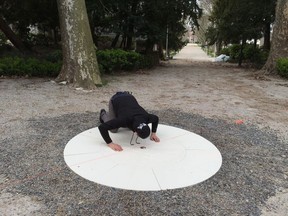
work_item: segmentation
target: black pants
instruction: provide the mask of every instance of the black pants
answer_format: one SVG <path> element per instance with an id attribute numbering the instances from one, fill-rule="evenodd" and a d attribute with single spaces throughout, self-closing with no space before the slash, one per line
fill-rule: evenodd
<path id="1" fill-rule="evenodd" d="M 130 95 L 133 93 L 125 91 L 124 91 L 122 92 L 118 92 L 112 96 L 110 100 L 109 101 L 108 108 L 109 106 L 109 111 L 105 113 L 101 116 L 102 120 L 105 122 L 109 121 L 115 118 L 116 118 L 116 116 L 114 110 L 113 103 L 113 99 L 124 96 Z M 112 133 L 116 133 L 117 132 L 119 128 L 114 129 L 110 130 Z"/>

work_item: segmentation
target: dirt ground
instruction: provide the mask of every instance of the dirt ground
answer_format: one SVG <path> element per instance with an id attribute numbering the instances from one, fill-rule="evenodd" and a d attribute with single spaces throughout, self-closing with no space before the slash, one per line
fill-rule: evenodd
<path id="1" fill-rule="evenodd" d="M 150 110 L 176 109 L 189 113 L 197 114 L 207 117 L 216 118 L 235 123 L 251 124 L 255 125 L 261 128 L 270 129 L 276 132 L 287 143 L 288 137 L 287 127 L 288 121 L 288 81 L 280 78 L 268 77 L 255 78 L 255 72 L 250 69 L 239 68 L 234 65 L 205 62 L 197 62 L 189 60 L 171 60 L 154 69 L 145 71 L 138 71 L 134 73 L 127 73 L 123 72 L 116 75 L 102 77 L 108 84 L 94 91 L 88 91 L 76 89 L 69 85 L 60 85 L 49 79 L 22 78 L 12 79 L 0 78 L 1 103 L 0 107 L 1 117 L 1 138 L 9 137 L 9 133 L 14 133 L 5 129 L 21 120 L 40 117 L 54 117 L 69 113 L 77 113 L 94 112 L 106 107 L 110 96 L 118 90 L 132 91 L 142 106 Z M 279 192 L 275 197 L 271 197 L 262 208 L 263 215 L 287 215 L 288 209 L 288 188 Z M 0 210 L 13 208 L 15 212 L 15 205 L 19 208 L 27 208 L 33 201 L 21 196 L 12 198 L 9 194 L 0 194 Z M 0 174 L 0 186 L 3 181 Z"/>

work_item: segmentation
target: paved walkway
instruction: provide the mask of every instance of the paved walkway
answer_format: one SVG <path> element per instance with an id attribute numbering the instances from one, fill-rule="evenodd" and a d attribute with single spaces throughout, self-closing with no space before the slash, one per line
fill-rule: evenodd
<path id="1" fill-rule="evenodd" d="M 201 48 L 201 47 L 196 44 L 190 43 L 188 43 L 180 52 L 173 57 L 173 59 L 186 59 L 198 61 L 211 61 L 215 59 L 213 58 L 208 56 Z"/>

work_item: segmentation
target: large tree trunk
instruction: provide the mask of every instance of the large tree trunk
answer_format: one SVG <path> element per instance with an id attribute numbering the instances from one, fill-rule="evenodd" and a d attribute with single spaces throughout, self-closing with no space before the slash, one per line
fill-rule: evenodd
<path id="1" fill-rule="evenodd" d="M 12 30 L 9 26 L 5 21 L 1 15 L 0 17 L 0 28 L 5 35 L 10 41 L 20 52 L 25 53 L 30 51 L 17 36 Z"/>
<path id="2" fill-rule="evenodd" d="M 263 68 L 263 73 L 268 75 L 269 74 L 274 74 L 277 72 L 276 69 L 276 63 L 277 59 L 284 57 L 288 58 L 288 1 L 286 0 L 279 0 L 277 1 L 276 12 L 275 25 L 274 25 L 272 37 L 271 47 L 268 59 L 266 63 Z"/>
<path id="3" fill-rule="evenodd" d="M 96 55 L 96 51 L 93 43 L 91 31 L 89 25 L 86 7 L 84 0 L 57 0 L 60 20 L 61 38 L 62 47 L 63 55 L 63 63 L 61 71 L 56 80 L 59 81 L 66 81 L 73 84 L 78 87 L 82 87 L 86 89 L 93 89 L 97 85 L 102 85 Z"/>

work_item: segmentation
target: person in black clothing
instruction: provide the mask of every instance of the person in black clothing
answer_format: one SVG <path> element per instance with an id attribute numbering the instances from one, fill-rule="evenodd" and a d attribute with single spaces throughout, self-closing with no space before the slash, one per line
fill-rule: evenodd
<path id="1" fill-rule="evenodd" d="M 109 110 L 108 114 L 103 108 L 100 112 L 100 120 L 101 124 L 98 128 L 103 138 L 107 144 L 110 148 L 116 151 L 123 151 L 122 147 L 118 144 L 114 143 L 111 138 L 108 131 L 117 132 L 118 128 L 122 127 L 126 127 L 135 132 L 136 132 L 139 137 L 143 139 L 147 138 L 150 134 L 150 129 L 148 125 L 150 123 L 152 123 L 152 131 L 150 139 L 156 142 L 160 141 L 156 134 L 159 119 L 156 115 L 150 114 L 145 111 L 138 103 L 135 97 L 131 93 L 127 92 L 118 92 L 114 95 L 113 95 L 109 102 Z"/>

